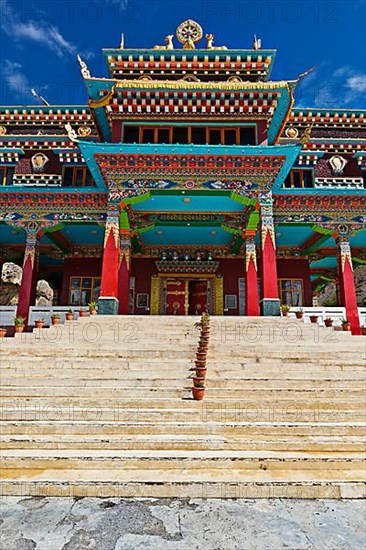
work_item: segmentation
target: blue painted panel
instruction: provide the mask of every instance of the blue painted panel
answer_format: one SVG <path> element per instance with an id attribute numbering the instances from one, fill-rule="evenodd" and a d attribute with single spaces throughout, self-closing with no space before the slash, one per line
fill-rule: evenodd
<path id="1" fill-rule="evenodd" d="M 186 227 L 156 226 L 154 229 L 141 235 L 142 240 L 144 244 L 151 245 L 163 244 L 166 245 L 218 245 L 230 244 L 233 235 L 218 228 L 184 226 Z M 210 233 L 214 231 L 214 236 Z"/>
<path id="2" fill-rule="evenodd" d="M 18 229 L 15 227 L 4 223 L 0 223 L 0 244 L 25 244 L 25 233 L 22 229 Z"/>
<path id="3" fill-rule="evenodd" d="M 337 260 L 335 256 L 329 256 L 320 260 L 316 261 L 310 263 L 310 267 L 311 269 L 324 268 L 335 268 L 337 264 Z"/>
<path id="4" fill-rule="evenodd" d="M 216 196 L 198 195 L 185 193 L 178 195 L 160 195 L 156 194 L 151 197 L 151 199 L 134 205 L 133 209 L 137 211 L 176 211 L 189 212 L 193 211 L 202 212 L 242 212 L 243 208 L 241 205 L 225 196 Z M 189 200 L 191 201 L 188 203 L 183 201 Z"/>
<path id="5" fill-rule="evenodd" d="M 300 246 L 307 239 L 313 235 L 313 231 L 311 227 L 303 226 L 295 226 L 290 224 L 286 226 L 282 225 L 276 227 L 276 242 L 277 246 Z"/>
<path id="6" fill-rule="evenodd" d="M 366 247 L 366 228 L 355 235 L 350 237 L 349 240 L 351 247 Z"/>
<path id="7" fill-rule="evenodd" d="M 79 224 L 67 224 L 61 231 L 69 240 L 75 244 L 102 244 L 104 239 L 104 229 L 97 225 L 86 225 L 81 223 Z"/>

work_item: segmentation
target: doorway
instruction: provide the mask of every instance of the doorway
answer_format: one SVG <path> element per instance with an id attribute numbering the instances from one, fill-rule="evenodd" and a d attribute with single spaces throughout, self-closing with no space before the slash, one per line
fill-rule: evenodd
<path id="1" fill-rule="evenodd" d="M 188 295 L 189 307 L 188 311 L 189 315 L 200 315 L 209 309 L 208 284 L 207 279 L 199 280 L 195 279 L 189 281 L 188 288 Z"/>

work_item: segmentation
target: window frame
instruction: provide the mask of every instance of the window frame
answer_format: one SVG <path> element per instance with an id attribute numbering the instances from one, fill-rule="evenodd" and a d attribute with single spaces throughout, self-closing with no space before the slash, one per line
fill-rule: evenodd
<path id="1" fill-rule="evenodd" d="M 304 279 L 298 277 L 290 278 L 278 278 L 278 283 L 279 295 L 281 306 L 286 304 L 292 307 L 304 307 Z M 293 283 L 294 281 L 302 283 L 301 284 L 301 304 L 295 304 L 293 299 L 293 295 L 300 292 L 299 290 L 293 289 Z M 282 288 L 282 281 L 288 281 L 291 283 L 290 290 L 286 290 Z M 283 299 L 283 295 L 288 293 L 292 294 L 291 295 L 291 304 L 289 304 Z"/>
<path id="2" fill-rule="evenodd" d="M 90 276 L 76 275 L 72 275 L 69 279 L 68 305 L 76 307 L 84 307 L 88 304 L 83 304 L 81 299 L 82 295 L 82 291 L 90 290 L 90 301 L 95 301 L 98 297 L 94 295 L 95 288 L 99 283 L 99 288 L 101 284 L 101 276 Z M 71 297 L 71 293 L 73 290 L 77 290 L 80 292 L 79 303 L 72 303 Z M 81 281 L 79 288 L 73 288 L 72 283 L 73 279 L 80 279 Z M 87 287 L 83 285 L 83 279 L 91 279 L 91 286 Z M 98 281 L 98 283 L 95 282 Z"/>

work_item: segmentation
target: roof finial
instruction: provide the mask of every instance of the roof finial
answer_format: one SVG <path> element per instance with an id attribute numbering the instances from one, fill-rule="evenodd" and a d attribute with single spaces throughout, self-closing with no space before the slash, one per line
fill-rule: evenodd
<path id="1" fill-rule="evenodd" d="M 258 39 L 256 35 L 254 35 L 253 49 L 256 50 L 262 49 L 261 48 L 261 40 L 259 37 Z"/>
<path id="2" fill-rule="evenodd" d="M 307 76 L 318 68 L 318 66 L 315 66 L 310 69 L 299 75 L 298 78 L 299 81 Z"/>
<path id="3" fill-rule="evenodd" d="M 50 106 L 50 103 L 44 98 L 36 92 L 36 90 L 32 88 L 31 91 L 32 95 L 42 104 L 46 106 Z"/>
<path id="4" fill-rule="evenodd" d="M 86 64 L 78 54 L 77 57 L 77 58 L 81 68 L 81 73 L 83 77 L 87 79 L 92 77 L 91 76 L 91 75 Z"/>
<path id="5" fill-rule="evenodd" d="M 124 33 L 122 33 L 121 36 L 120 49 L 124 49 Z"/>

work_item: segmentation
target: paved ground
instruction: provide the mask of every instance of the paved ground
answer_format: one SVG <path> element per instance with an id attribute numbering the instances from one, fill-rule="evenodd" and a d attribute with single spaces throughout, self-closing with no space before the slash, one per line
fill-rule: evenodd
<path id="1" fill-rule="evenodd" d="M 366 501 L 326 500 L 319 501 L 289 500 L 217 500 L 151 499 L 141 500 L 85 498 L 23 498 L 7 497 L 2 502 L 0 546 L 1 550 L 161 550 L 278 550 L 282 549 L 347 550 L 363 550 L 366 546 Z"/>

